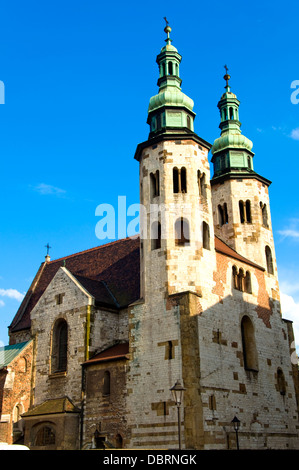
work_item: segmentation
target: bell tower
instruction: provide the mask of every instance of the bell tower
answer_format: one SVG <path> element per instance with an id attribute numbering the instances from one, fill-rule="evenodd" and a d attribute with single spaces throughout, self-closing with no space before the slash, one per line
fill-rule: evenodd
<path id="1" fill-rule="evenodd" d="M 211 145 L 198 136 L 194 131 L 194 120 L 193 101 L 181 91 L 180 65 L 182 58 L 172 43 L 170 36 L 171 29 L 168 23 L 164 30 L 167 35 L 164 46 L 156 59 L 159 71 L 158 85 L 159 93 L 150 98 L 147 123 L 150 127 L 148 140 L 138 145 L 135 155 L 140 164 L 141 240 L 141 291 L 144 298 L 158 288 L 166 295 L 186 291 L 199 292 L 201 284 L 202 262 L 207 264 L 214 247 L 214 242 L 208 154 Z"/>
<path id="2" fill-rule="evenodd" d="M 231 88 L 229 84 L 230 76 L 225 65 L 226 73 L 224 77 L 226 83 L 224 92 L 218 104 L 220 115 L 220 122 L 221 136 L 215 140 L 211 150 L 214 174 L 211 180 L 213 210 L 215 233 L 225 242 L 239 253 L 263 267 L 270 274 L 276 276 L 276 267 L 273 236 L 271 222 L 268 190 L 271 182 L 254 171 L 253 164 L 254 154 L 252 150 L 253 143 L 241 133 L 241 124 L 239 120 L 239 108 L 240 102 L 235 94 L 231 92 Z"/>

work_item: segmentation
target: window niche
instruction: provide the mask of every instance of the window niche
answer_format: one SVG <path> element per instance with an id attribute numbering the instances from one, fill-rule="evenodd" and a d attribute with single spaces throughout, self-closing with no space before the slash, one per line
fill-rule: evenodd
<path id="1" fill-rule="evenodd" d="M 227 204 L 225 203 L 222 205 L 218 204 L 218 214 L 219 226 L 221 227 L 226 224 L 228 223 L 228 217 Z"/>
<path id="2" fill-rule="evenodd" d="M 180 218 L 176 220 L 174 229 L 175 231 L 175 245 L 178 246 L 189 246 L 190 244 L 190 239 L 189 224 L 188 220 L 187 220 L 183 218 Z"/>
<path id="3" fill-rule="evenodd" d="M 267 268 L 267 272 L 270 274 L 274 274 L 273 263 L 272 253 L 270 247 L 268 246 L 265 247 L 266 264 Z"/>
<path id="4" fill-rule="evenodd" d="M 67 368 L 67 360 L 68 338 L 68 327 L 67 322 L 63 319 L 58 319 L 55 323 L 53 328 L 52 337 L 52 343 L 51 366 L 51 373 L 66 372 Z"/>
<path id="5" fill-rule="evenodd" d="M 154 197 L 158 197 L 160 194 L 160 187 L 159 174 L 159 170 L 158 170 L 154 173 L 150 173 L 150 197 L 151 201 L 152 201 Z"/>
<path id="6" fill-rule="evenodd" d="M 207 198 L 206 183 L 206 177 L 205 173 L 204 173 L 199 170 L 198 170 L 197 174 L 198 188 L 199 192 L 199 196 L 205 199 Z"/>
<path id="7" fill-rule="evenodd" d="M 232 268 L 232 270 L 233 288 L 239 290 L 239 291 L 248 293 L 252 294 L 252 290 L 251 275 L 249 271 L 244 272 L 243 268 L 238 269 L 235 265 Z"/>
<path id="8" fill-rule="evenodd" d="M 210 233 L 209 226 L 204 220 L 203 222 L 202 228 L 203 248 L 209 250 L 210 250 Z"/>
<path id="9" fill-rule="evenodd" d="M 173 169 L 173 192 L 176 193 L 187 193 L 187 172 L 185 167 L 183 167 L 179 169 L 176 167 L 174 168 Z"/>
<path id="10" fill-rule="evenodd" d="M 244 366 L 245 369 L 257 372 L 258 370 L 258 360 L 257 353 L 253 323 L 247 315 L 242 318 L 241 325 L 241 331 L 243 352 Z"/>
<path id="11" fill-rule="evenodd" d="M 248 223 L 252 223 L 251 210 L 251 204 L 250 200 L 245 200 L 247 201 L 240 200 L 239 202 L 239 206 L 240 220 L 241 224 Z"/>

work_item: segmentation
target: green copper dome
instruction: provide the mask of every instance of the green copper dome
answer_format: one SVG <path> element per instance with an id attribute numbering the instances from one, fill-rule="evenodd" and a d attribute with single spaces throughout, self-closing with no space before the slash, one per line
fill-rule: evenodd
<path id="1" fill-rule="evenodd" d="M 233 133 L 233 131 L 227 132 L 223 134 L 215 140 L 211 150 L 213 154 L 227 148 L 239 148 L 246 149 L 251 151 L 253 144 L 248 138 L 240 133 Z"/>
<path id="2" fill-rule="evenodd" d="M 161 90 L 156 96 L 151 97 L 148 110 L 149 113 L 157 109 L 166 105 L 173 106 L 187 107 L 192 112 L 194 104 L 193 100 L 179 90 L 175 89 L 171 89 L 169 87 L 164 90 Z"/>
<path id="3" fill-rule="evenodd" d="M 241 124 L 239 120 L 239 107 L 240 103 L 235 94 L 230 91 L 229 81 L 230 77 L 227 72 L 227 68 L 225 65 L 226 71 L 224 78 L 226 81 L 226 92 L 222 94 L 218 106 L 220 113 L 221 121 L 219 126 L 221 130 L 221 136 L 215 140 L 211 150 L 213 156 L 211 161 L 214 165 L 214 174 L 213 178 L 226 174 L 233 173 L 253 173 L 253 162 L 252 160 L 254 155 L 252 151 L 253 142 L 241 133 Z"/>
<path id="4" fill-rule="evenodd" d="M 179 68 L 182 58 L 175 47 L 171 43 L 170 35 L 171 29 L 168 22 L 164 30 L 167 33 L 166 44 L 162 49 L 156 60 L 159 68 L 159 78 L 158 80 L 159 92 L 150 99 L 148 110 L 148 119 L 147 121 L 150 126 L 150 137 L 163 133 L 188 133 L 193 132 L 193 123 L 195 115 L 193 111 L 194 101 L 181 91 L 181 79 L 179 73 Z"/>

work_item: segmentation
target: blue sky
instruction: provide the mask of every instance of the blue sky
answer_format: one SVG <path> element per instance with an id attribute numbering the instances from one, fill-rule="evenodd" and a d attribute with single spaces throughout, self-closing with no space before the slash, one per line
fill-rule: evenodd
<path id="1" fill-rule="evenodd" d="M 228 65 L 231 76 L 231 87 L 241 101 L 240 112 L 243 133 L 254 142 L 254 170 L 273 182 L 270 188 L 271 211 L 284 316 L 293 320 L 297 343 L 299 339 L 299 279 L 297 274 L 299 238 L 298 178 L 297 163 L 299 155 L 299 104 L 291 103 L 292 83 L 299 80 L 298 59 L 298 4 L 294 1 L 249 1 L 241 0 L 201 2 L 190 0 L 185 9 L 179 1 L 115 2 L 53 0 L 49 2 L 12 0 L 1 3 L 0 54 L 0 79 L 5 87 L 5 104 L 0 105 L 1 218 L 0 243 L 0 343 L 8 344 L 7 328 L 45 255 L 48 241 L 52 247 L 50 253 L 52 260 L 104 243 L 96 237 L 96 207 L 102 203 L 117 205 L 118 196 L 126 196 L 127 206 L 139 202 L 138 164 L 133 158 L 137 144 L 148 138 L 147 110 L 150 97 L 157 93 L 157 71 L 156 57 L 164 43 L 164 15 L 168 18 L 172 29 L 171 38 L 183 57 L 181 66 L 182 90 L 195 101 L 195 132 L 211 143 L 220 135 L 217 103 L 224 89 L 224 64 Z"/>

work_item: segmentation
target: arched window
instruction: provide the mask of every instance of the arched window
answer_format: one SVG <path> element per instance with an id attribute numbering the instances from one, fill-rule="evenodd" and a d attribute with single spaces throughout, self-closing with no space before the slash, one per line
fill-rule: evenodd
<path id="1" fill-rule="evenodd" d="M 248 168 L 251 169 L 251 158 L 249 155 L 247 158 Z"/>
<path id="2" fill-rule="evenodd" d="M 273 262 L 271 250 L 269 246 L 267 246 L 265 247 L 266 263 L 267 267 L 267 271 L 269 274 L 273 274 L 274 273 L 273 266 Z"/>
<path id="3" fill-rule="evenodd" d="M 251 280 L 251 276 L 249 271 L 247 271 L 245 277 L 244 285 L 245 289 L 245 293 L 246 292 L 251 294 L 252 293 Z"/>
<path id="4" fill-rule="evenodd" d="M 153 250 L 161 248 L 161 225 L 159 221 L 156 221 L 155 223 L 154 221 L 151 227 L 151 249 Z"/>
<path id="5" fill-rule="evenodd" d="M 186 193 L 187 191 L 187 175 L 186 168 L 182 167 L 180 171 L 181 181 L 181 191 L 182 193 Z"/>
<path id="6" fill-rule="evenodd" d="M 239 201 L 239 206 L 240 218 L 240 222 L 243 223 L 245 222 L 244 204 L 243 201 Z"/>
<path id="7" fill-rule="evenodd" d="M 202 225 L 203 233 L 203 248 L 210 250 L 210 235 L 209 226 L 204 220 L 203 223 L 203 227 Z"/>
<path id="8" fill-rule="evenodd" d="M 189 223 L 186 219 L 180 218 L 176 220 L 175 225 L 175 245 L 178 246 L 186 246 L 190 244 L 189 227 Z"/>
<path id="9" fill-rule="evenodd" d="M 233 120 L 234 119 L 234 115 L 233 108 L 231 107 L 229 108 L 230 116 L 230 120 Z"/>
<path id="10" fill-rule="evenodd" d="M 222 205 L 224 206 L 218 205 L 218 211 L 219 225 L 221 226 L 228 223 L 228 217 L 227 204 L 225 203 Z"/>
<path id="11" fill-rule="evenodd" d="M 251 205 L 250 200 L 247 200 L 245 205 L 246 209 L 246 219 L 247 223 L 251 223 Z"/>
<path id="12" fill-rule="evenodd" d="M 169 75 L 173 75 L 173 66 L 172 62 L 169 62 L 168 67 Z"/>
<path id="13" fill-rule="evenodd" d="M 224 214 L 223 209 L 221 205 L 218 205 L 218 212 L 219 224 L 221 227 L 224 223 Z"/>
<path id="14" fill-rule="evenodd" d="M 176 168 L 173 168 L 173 192 L 176 193 L 186 193 L 187 191 L 187 175 L 186 168 L 182 167 L 181 169 Z"/>
<path id="15" fill-rule="evenodd" d="M 150 194 L 151 200 L 155 197 L 159 196 L 160 189 L 159 178 L 159 170 L 158 170 L 154 173 L 150 173 Z"/>
<path id="16" fill-rule="evenodd" d="M 66 371 L 67 367 L 67 357 L 68 335 L 68 329 L 67 322 L 63 319 L 58 319 L 55 324 L 53 330 L 52 345 L 51 368 L 51 372 L 62 372 Z"/>
<path id="17" fill-rule="evenodd" d="M 174 193 L 178 193 L 179 191 L 179 173 L 178 168 L 173 168 L 173 191 Z"/>
<path id="18" fill-rule="evenodd" d="M 204 198 L 206 198 L 206 180 L 205 173 L 201 173 L 200 169 L 199 171 L 198 169 L 197 176 L 198 180 L 199 196 L 201 196 Z"/>
<path id="19" fill-rule="evenodd" d="M 239 288 L 238 281 L 238 270 L 236 266 L 233 266 L 232 270 L 233 280 L 233 286 L 236 290 L 237 289 Z"/>
<path id="20" fill-rule="evenodd" d="M 107 396 L 110 395 L 111 382 L 110 377 L 110 373 L 109 371 L 105 371 L 104 375 L 103 384 L 103 395 Z"/>
<path id="21" fill-rule="evenodd" d="M 189 115 L 187 115 L 187 128 L 190 129 L 191 129 L 191 119 Z"/>
<path id="22" fill-rule="evenodd" d="M 55 443 L 55 433 L 53 429 L 49 426 L 43 426 L 43 427 L 39 429 L 36 435 L 34 443 L 35 446 L 41 446 L 54 445 Z"/>
<path id="23" fill-rule="evenodd" d="M 258 365 L 256 345 L 255 341 L 254 328 L 252 322 L 248 316 L 243 316 L 241 323 L 241 331 L 243 351 L 244 368 L 248 370 L 258 371 Z"/>
<path id="24" fill-rule="evenodd" d="M 280 369 L 282 368 L 278 368 L 277 371 L 277 388 L 279 392 L 281 395 L 285 395 L 286 393 L 286 384 L 284 375 L 282 370 Z"/>
<path id="25" fill-rule="evenodd" d="M 244 282 L 245 274 L 244 276 L 244 271 L 241 267 L 241 269 L 239 269 L 238 278 L 238 289 L 243 292 L 244 290 Z"/>
<path id="26" fill-rule="evenodd" d="M 260 205 L 262 214 L 262 222 L 263 226 L 267 228 L 269 227 L 268 222 L 268 217 L 267 206 L 261 202 L 260 201 Z"/>

